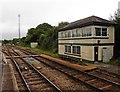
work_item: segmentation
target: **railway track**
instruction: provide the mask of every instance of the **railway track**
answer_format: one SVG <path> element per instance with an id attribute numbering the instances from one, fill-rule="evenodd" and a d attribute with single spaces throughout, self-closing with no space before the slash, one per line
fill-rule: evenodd
<path id="1" fill-rule="evenodd" d="M 42 64 L 43 66 L 44 64 L 43 69 L 44 72 L 43 73 L 48 70 L 48 72 L 54 72 L 52 73 L 53 75 L 52 74 L 53 78 L 51 79 L 54 83 L 54 80 L 56 84 L 60 86 L 60 89 L 61 87 L 62 91 L 66 91 L 70 90 L 71 92 L 73 90 L 86 91 L 84 90 L 89 91 L 87 90 L 94 92 L 96 92 L 95 89 L 94 89 L 91 87 L 85 86 L 81 83 L 74 79 L 69 77 L 69 79 L 67 75 L 63 73 L 58 71 L 58 70 L 53 68 L 53 67 L 50 66 L 50 67 L 47 65 L 42 63 L 40 65 Z M 29 60 L 22 57 L 20 56 L 18 52 L 15 52 L 19 50 L 17 50 L 12 50 L 12 54 L 13 53 L 15 58 L 17 59 L 22 58 L 24 62 L 26 60 L 27 61 L 28 60 L 29 63 L 30 61 Z M 39 69 L 37 70 L 41 72 L 41 68 L 37 68 Z M 48 75 L 47 73 L 47 76 L 48 77 L 51 77 L 49 76 Z M 59 83 L 61 84 L 59 85 L 58 83 Z M 17 61 L 19 62 L 18 59 Z M 34 66 L 33 63 L 32 65 Z M 26 65 L 25 67 L 27 68 Z M 42 66 L 38 66 L 40 67 Z M 58 82 L 56 81 L 60 81 Z M 56 77 L 57 76 L 59 77 Z M 57 78 L 59 79 L 56 79 Z"/>
<path id="2" fill-rule="evenodd" d="M 114 73 L 113 72 L 109 72 L 109 71 L 100 68 L 96 68 L 91 70 L 86 70 L 86 72 L 95 75 L 95 76 L 98 76 L 102 78 L 104 78 L 117 83 L 120 84 L 120 74 Z M 22 52 L 26 53 L 28 56 L 29 54 L 35 54 L 35 55 L 38 54 L 39 55 L 40 53 L 38 53 L 34 51 L 26 50 L 26 49 L 24 49 L 25 51 Z M 22 51 L 23 49 L 20 48 Z M 104 76 L 102 76 L 102 73 Z M 26 51 L 26 52 L 25 51 Z M 29 53 L 28 53 L 29 52 Z M 50 60 L 51 61 L 51 60 Z"/>
<path id="3" fill-rule="evenodd" d="M 70 67 L 59 64 L 52 61 L 51 63 L 50 60 L 46 58 L 40 57 L 36 57 L 32 56 L 34 54 L 35 56 L 35 53 L 21 49 L 22 51 L 23 52 L 28 55 L 31 55 L 32 57 L 49 66 L 54 68 L 55 69 L 60 70 L 58 71 L 62 72 L 67 75 L 77 80 L 82 82 L 87 85 L 89 85 L 89 86 L 94 88 L 95 89 L 99 91 L 108 91 L 108 90 L 112 92 L 117 92 L 119 90 L 120 84 L 115 81 L 114 82 L 109 80 L 102 77 L 97 76 L 91 72 L 86 72 L 80 71 L 70 68 Z"/>
<path id="4" fill-rule="evenodd" d="M 100 91 L 108 91 L 108 90 L 112 92 L 114 92 L 114 88 L 115 90 L 115 92 L 118 91 L 118 90 L 120 86 L 118 83 L 110 81 L 104 78 L 102 78 L 98 76 L 96 76 L 92 74 L 81 71 L 80 71 L 73 69 L 69 68 L 71 67 L 63 66 L 62 64 L 62 66 L 58 64 L 52 62 L 52 63 L 48 61 L 45 59 L 37 57 L 34 57 L 38 60 L 39 60 L 44 63 L 51 66 L 60 71 L 78 80 L 79 81 L 80 81 L 88 85 L 89 85 L 94 88 L 99 90 Z"/>
<path id="5" fill-rule="evenodd" d="M 98 68 L 88 71 L 86 71 L 87 73 L 92 74 L 96 76 L 100 76 L 98 77 L 103 78 L 111 81 L 116 83 L 116 84 L 120 85 L 120 75 L 115 73 L 109 72 L 105 70 Z"/>
<path id="6" fill-rule="evenodd" d="M 53 82 L 57 80 L 54 80 L 54 78 L 58 78 L 60 79 L 56 81 L 61 81 L 61 84 L 59 84 L 63 86 L 59 88 L 63 89 L 62 90 L 62 91 L 66 91 L 71 90 L 69 91 L 73 90 L 77 90 L 82 91 L 88 90 L 93 92 L 97 92 L 94 90 L 92 89 L 94 88 L 88 88 L 88 85 L 87 87 L 85 86 L 81 83 L 77 81 L 72 79 L 73 78 L 66 78 L 67 76 L 65 74 L 61 73 L 56 70 L 55 69 L 53 70 L 54 69 L 50 67 L 50 69 L 47 65 L 46 67 L 44 63 L 44 69 L 45 67 L 47 68 L 43 71 L 47 70 L 51 72 L 53 71 L 54 73 L 53 72 L 53 76 L 56 76 L 52 78 L 53 80 L 52 79 Z M 14 56 L 16 59 L 20 58 L 21 57 L 22 59 L 26 59 L 20 56 L 18 56 L 18 50 L 11 50 L 11 52 Z M 57 75 L 61 77 L 56 77 Z M 20 62 L 18 60 L 16 61 Z M 9 58 L 10 60 L 10 55 Z M 28 62 L 30 62 L 29 60 Z M 56 71 L 56 74 L 55 72 Z"/>
<path id="7" fill-rule="evenodd" d="M 8 48 L 4 48 L 4 50 L 1 50 L 6 54 L 4 55 L 11 56 L 12 58 L 7 60 L 8 62 L 8 63 L 12 64 L 13 70 L 14 68 L 14 73 L 16 80 L 18 89 L 20 90 L 18 91 L 23 91 L 24 90 L 29 91 L 29 87 L 28 89 L 27 86 L 25 82 L 19 67 L 17 66 L 19 65 L 16 66 L 17 63 L 16 63 L 9 51 Z M 8 83 L 9 85 L 9 82 Z"/>
<path id="8" fill-rule="evenodd" d="M 17 59 L 13 57 L 13 53 L 10 52 L 10 49 L 7 49 L 7 51 L 9 55 L 10 56 L 12 61 L 13 61 L 14 65 L 14 68 L 15 66 L 18 72 L 17 74 L 16 72 L 16 76 L 15 74 L 18 83 L 18 87 L 20 91 L 26 90 L 26 91 L 30 92 L 34 91 L 32 92 L 37 91 L 56 91 L 61 92 L 61 89 L 58 87 L 48 79 L 33 66 L 30 64 L 19 58 L 17 58 Z"/>

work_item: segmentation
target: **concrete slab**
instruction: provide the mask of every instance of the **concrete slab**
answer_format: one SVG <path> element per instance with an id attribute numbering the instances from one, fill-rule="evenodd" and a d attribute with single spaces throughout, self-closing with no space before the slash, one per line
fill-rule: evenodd
<path id="1" fill-rule="evenodd" d="M 1 50 L 2 52 L 2 47 L 0 45 L 0 92 L 1 92 L 2 89 L 1 86 L 2 88 L 1 84 L 2 80 L 1 82 L 2 78 L 2 54 Z"/>
<path id="2" fill-rule="evenodd" d="M 0 91 L 2 90 L 1 86 L 2 88 L 1 84 L 2 80 L 1 82 L 2 78 L 2 64 L 0 64 Z"/>
<path id="3" fill-rule="evenodd" d="M 13 85 L 11 72 L 10 68 L 8 64 L 4 64 L 6 65 L 3 65 L 3 69 L 2 82 L 2 91 L 9 90 L 10 91 L 14 90 Z"/>
<path id="4" fill-rule="evenodd" d="M 12 91 L 19 92 L 18 89 L 17 83 L 16 80 L 13 69 L 11 64 L 3 64 L 3 69 L 2 80 L 1 85 L 2 83 L 1 90 L 4 92 L 5 91 L 9 91 L 14 92 Z"/>
<path id="5" fill-rule="evenodd" d="M 2 90 L 11 90 L 12 89 L 11 87 L 13 86 L 11 85 L 12 83 L 11 80 L 12 80 L 11 75 L 10 75 L 10 70 L 8 65 L 3 65 L 3 76 L 2 76 Z M 11 84 L 7 86 L 7 84 Z M 9 87 L 10 86 L 10 88 Z M 8 82 L 9 81 L 9 82 Z M 10 88 L 11 88 L 11 89 Z"/>
<path id="6" fill-rule="evenodd" d="M 1 47 L 0 50 L 0 65 L 2 62 L 2 56 Z"/>
<path id="7" fill-rule="evenodd" d="M 71 63 L 67 61 L 57 58 L 52 57 L 47 55 L 41 54 L 40 55 L 40 56 L 46 58 L 55 62 L 57 62 L 64 65 L 69 66 L 75 69 L 79 70 L 83 70 L 84 71 L 93 69 L 98 68 L 94 65 L 91 65 L 85 66 Z"/>

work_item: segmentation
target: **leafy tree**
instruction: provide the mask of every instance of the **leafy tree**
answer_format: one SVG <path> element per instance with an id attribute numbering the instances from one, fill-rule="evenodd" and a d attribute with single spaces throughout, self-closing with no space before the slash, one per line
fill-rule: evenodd
<path id="1" fill-rule="evenodd" d="M 59 29 L 63 27 L 68 24 L 70 23 L 68 22 L 60 22 L 58 25 L 58 29 Z"/>
<path id="2" fill-rule="evenodd" d="M 58 37 L 58 29 L 62 28 L 63 27 L 69 23 L 67 22 L 62 22 L 57 25 L 59 26 L 54 27 L 56 26 L 51 26 L 50 24 L 46 23 L 39 24 L 36 28 L 30 28 L 28 31 L 26 38 L 24 38 L 20 41 L 27 43 L 25 44 L 30 44 L 30 42 L 38 42 L 39 43 L 39 47 L 43 49 L 50 50 L 56 52 L 57 52 L 58 40 L 57 41 Z M 26 41 L 23 41 L 24 40 Z"/>
<path id="3" fill-rule="evenodd" d="M 29 28 L 27 35 L 32 35 L 34 32 L 35 28 L 31 28 L 30 30 Z"/>
<path id="4" fill-rule="evenodd" d="M 41 34 L 41 36 L 39 36 L 38 42 L 40 46 L 42 46 L 44 42 L 44 40 L 46 36 L 45 34 Z"/>
<path id="5" fill-rule="evenodd" d="M 114 48 L 115 52 L 115 58 L 116 58 L 120 57 L 120 15 L 119 17 L 120 14 L 117 13 L 119 13 L 118 10 L 117 10 L 114 15 L 115 16 L 111 16 L 111 20 L 112 20 L 118 24 L 115 26 L 115 50 Z"/>
<path id="6" fill-rule="evenodd" d="M 18 38 L 14 38 L 11 43 L 15 45 L 18 44 L 19 40 Z"/>
<path id="7" fill-rule="evenodd" d="M 11 40 L 3 40 L 2 42 L 3 44 L 7 44 L 11 42 Z M 1 42 L 1 41 L 0 40 L 0 42 Z"/>

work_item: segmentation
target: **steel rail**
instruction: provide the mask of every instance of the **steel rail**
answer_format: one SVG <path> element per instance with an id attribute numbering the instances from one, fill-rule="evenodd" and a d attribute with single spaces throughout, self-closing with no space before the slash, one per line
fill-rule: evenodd
<path id="1" fill-rule="evenodd" d="M 96 90 L 98 91 L 96 92 L 103 92 L 103 91 L 94 86 L 89 84 L 90 83 L 87 83 L 82 80 L 75 77 L 70 74 L 65 72 L 66 71 L 63 71 L 60 69 L 56 67 L 54 67 L 40 60 L 35 57 L 35 59 L 41 62 L 50 67 L 52 67 L 52 68 L 57 70 L 65 74 L 70 77 L 83 83 L 90 87 L 95 89 Z"/>
<path id="2" fill-rule="evenodd" d="M 96 68 L 102 71 L 104 71 L 108 73 L 112 74 L 116 76 L 118 76 L 118 78 L 120 78 L 120 74 L 112 73 L 114 72 L 109 72 L 109 71 L 98 68 Z M 23 50 L 21 51 L 26 51 L 32 54 L 37 55 L 37 54 L 28 50 L 22 48 L 16 47 L 15 48 Z M 115 84 L 119 86 L 120 86 L 120 83 L 118 83 L 108 80 L 104 78 L 103 79 Z M 100 78 L 99 76 L 95 75 L 89 73 L 89 74 Z M 27 54 L 29 53 L 23 52 Z M 45 58 L 46 57 L 43 57 L 41 58 Z M 40 54 L 39 57 L 41 57 Z M 88 72 L 86 71 L 85 71 L 86 73 Z M 34 58 L 34 57 L 33 56 L 33 58 Z M 47 59 L 48 58 L 46 58 L 46 59 Z M 59 64 L 60 64 L 60 63 L 59 62 Z M 71 68 L 71 67 L 70 66 L 70 68 Z M 76 68 L 76 70 L 77 70 L 77 69 Z M 79 71 L 79 70 L 78 69 L 78 71 Z"/>
<path id="3" fill-rule="evenodd" d="M 99 68 L 95 68 L 97 69 L 102 72 L 106 72 L 107 74 L 108 72 L 108 76 L 113 77 L 109 75 L 109 74 L 113 74 L 113 76 L 118 77 L 119 80 L 120 76 L 120 75 L 115 73 L 109 72 L 105 70 Z M 101 78 L 105 80 L 109 81 L 119 86 L 120 88 L 120 83 L 118 82 L 111 81 L 108 79 L 101 77 L 99 78 Z M 84 71 L 87 73 L 98 77 L 100 76 L 99 75 L 95 75 L 90 73 L 90 71 Z M 94 70 L 90 70 L 93 71 L 95 70 L 95 73 L 96 71 L 94 68 Z M 107 75 L 106 73 L 105 75 Z M 103 74 L 104 74 L 105 73 L 103 73 Z"/>
<path id="4" fill-rule="evenodd" d="M 90 84 L 85 82 L 85 81 L 79 79 L 69 74 L 64 71 L 63 71 L 60 69 L 52 66 L 46 63 L 35 57 L 32 58 L 34 58 L 39 61 L 40 61 L 45 64 L 61 72 L 69 76 L 74 79 L 79 81 L 87 85 L 87 86 L 91 86 L 90 87 L 95 89 L 99 92 L 105 92 L 103 90 L 99 89 L 96 87 Z M 66 65 L 65 67 L 67 67 Z M 70 68 L 69 66 L 68 68 Z M 45 59 L 46 59 L 46 58 L 45 57 Z"/>
<path id="5" fill-rule="evenodd" d="M 120 85 L 118 83 L 113 82 L 103 78 L 101 78 L 92 74 L 90 74 L 83 71 L 82 71 L 79 70 L 79 72 L 81 72 L 83 74 L 87 75 L 87 76 L 93 77 L 101 80 L 107 82 L 111 83 L 112 85 L 115 85 L 117 86 L 120 87 Z M 44 59 L 50 60 L 48 58 L 44 58 Z M 34 53 L 28 52 L 32 54 Z M 74 69 L 74 70 L 77 70 L 78 71 L 77 69 Z M 35 58 L 34 56 L 33 58 Z M 71 67 L 69 67 L 70 69 Z M 100 91 L 102 90 L 100 89 Z M 23 49 L 20 49 L 23 50 Z M 68 67 L 68 66 L 65 66 Z M 94 87 L 93 85 L 92 86 Z M 43 57 L 42 57 L 43 58 Z M 52 60 L 51 61 L 52 61 Z M 72 68 L 73 69 L 73 68 Z M 63 71 L 62 71 L 63 72 Z M 90 84 L 89 85 L 90 85 Z M 96 88 L 96 87 L 95 87 Z M 98 88 L 97 89 L 98 89 Z"/>
<path id="6" fill-rule="evenodd" d="M 89 86 L 95 89 L 100 92 L 104 92 L 103 91 L 94 86 L 89 84 L 89 83 L 84 82 L 84 81 L 77 78 L 65 72 L 58 68 L 53 67 L 48 64 L 45 63 L 35 57 L 32 58 L 34 58 L 49 66 L 65 74 L 76 80 L 77 80 L 87 85 L 88 86 Z"/>
<path id="7" fill-rule="evenodd" d="M 21 71 L 19 67 L 14 58 L 14 56 L 13 58 L 8 48 L 7 49 L 9 56 L 11 56 L 11 59 L 14 63 L 18 71 L 18 72 L 20 75 L 22 79 L 23 80 L 28 92 L 31 92 L 30 88 L 27 83 L 23 76 Z"/>
<path id="8" fill-rule="evenodd" d="M 112 83 L 110 84 L 115 85 L 119 87 L 120 87 L 120 84 L 109 80 L 104 78 L 102 78 L 98 76 L 92 74 L 82 71 L 75 69 L 73 69 L 78 71 L 82 73 L 83 73 L 88 76 L 96 78 L 101 80 L 105 82 Z M 34 58 L 38 60 L 36 57 L 32 57 Z M 42 57 L 43 58 L 49 60 L 49 59 Z M 68 67 L 67 65 L 66 67 Z M 69 68 L 71 68 L 70 66 Z M 32 54 L 32 53 L 31 52 L 31 54 Z M 39 61 L 40 61 L 40 60 L 39 59 Z M 52 61 L 52 60 L 51 59 L 51 61 Z M 61 71 L 61 70 L 60 69 L 60 71 Z M 93 85 L 92 84 L 92 86 L 93 86 Z M 96 87 L 95 86 L 95 88 L 96 88 Z M 101 90 L 100 89 L 100 91 L 101 91 Z"/>
<path id="9" fill-rule="evenodd" d="M 96 68 L 96 69 L 85 71 L 88 72 L 98 69 L 97 70 L 109 73 L 110 74 L 114 74 L 112 75 L 120 77 L 120 74 L 119 74 L 112 72 L 99 68 Z M 109 76 L 109 75 L 108 74 L 108 76 Z"/>
<path id="10" fill-rule="evenodd" d="M 79 71 L 75 69 L 72 70 L 75 70 L 83 74 L 84 75 L 88 75 L 86 76 L 93 77 L 95 79 L 100 79 L 102 81 L 110 83 L 113 85 L 120 87 L 120 85 L 118 83 L 114 82 L 112 82 L 104 78 L 104 79 L 94 75 L 90 74 L 87 73 L 83 71 Z M 81 80 L 82 79 L 77 78 L 74 76 L 70 74 L 69 75 L 69 71 L 68 74 L 65 70 L 64 72 L 64 68 L 62 71 L 60 67 L 60 69 L 56 67 L 53 67 L 54 68 L 62 72 L 75 78 L 76 79 L 81 81 L 91 86 L 92 87 L 96 88 L 94 89 L 100 89 L 91 84 L 87 83 L 86 82 Z M 51 65 L 48 64 L 35 57 L 35 59 L 40 60 L 38 61 L 42 62 L 47 65 L 52 67 Z M 98 91 L 103 91 L 101 89 Z M 67 67 L 66 65 L 65 67 Z M 68 68 L 70 68 L 69 66 Z"/>
<path id="11" fill-rule="evenodd" d="M 21 57 L 18 57 L 22 60 L 27 64 L 30 66 L 40 75 L 53 86 L 57 91 L 62 92 L 62 90 L 52 82 L 44 75 L 40 72 L 37 70 L 38 69 L 34 67 L 34 66 L 27 62 Z M 12 51 L 14 51 L 14 53 L 15 53 L 19 56 L 21 55 L 17 52 L 15 52 L 15 50 L 12 49 Z"/>
<path id="12" fill-rule="evenodd" d="M 71 76 L 70 77 L 83 83 L 90 87 L 95 89 L 96 90 L 98 91 L 96 92 L 103 92 L 103 91 L 87 83 L 86 83 L 83 81 L 67 73 L 66 73 L 63 71 L 57 68 L 53 67 L 48 64 L 45 63 L 41 61 L 43 63 L 61 72 L 67 75 L 67 76 Z M 34 67 L 23 59 L 24 58 L 18 57 L 21 59 L 25 62 L 29 64 L 30 66 L 34 68 Z M 16 55 L 20 56 L 21 55 L 17 52 L 14 51 L 16 50 L 12 49 L 12 52 L 13 50 L 15 54 L 16 52 Z M 38 72 L 39 72 L 36 68 L 34 69 Z M 40 60 L 34 57 L 36 59 L 40 61 Z M 43 76 L 45 77 L 44 74 Z"/>
<path id="13" fill-rule="evenodd" d="M 92 76 L 98 78 L 104 81 L 110 82 L 109 83 L 115 84 L 115 85 L 120 87 L 120 84 L 106 79 L 104 78 L 101 78 L 95 75 L 88 73 L 84 71 L 78 70 L 77 69 L 74 69 L 75 70 L 82 73 L 92 77 Z M 40 57 L 54 62 L 53 60 L 50 60 L 50 59 L 43 57 L 40 56 Z M 72 67 L 66 66 L 66 67 L 73 69 L 73 68 L 71 68 Z M 60 64 L 59 62 L 58 64 L 63 65 L 63 64 Z M 55 63 L 57 63 L 56 61 Z M 34 57 L 35 58 L 35 57 Z M 65 66 L 65 65 L 64 65 Z"/>

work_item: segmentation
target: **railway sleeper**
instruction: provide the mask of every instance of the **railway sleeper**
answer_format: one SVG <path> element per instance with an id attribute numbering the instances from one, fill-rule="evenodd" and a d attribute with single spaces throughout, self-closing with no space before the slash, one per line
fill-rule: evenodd
<path id="1" fill-rule="evenodd" d="M 18 87 L 19 91 L 22 91 L 23 92 L 24 90 L 28 90 L 23 86 Z"/>
<path id="2" fill-rule="evenodd" d="M 101 75 L 96 74 L 92 73 L 90 74 L 93 74 L 98 77 L 108 79 L 109 80 L 117 83 L 120 84 L 120 82 L 119 78 L 114 78 L 112 77 L 111 79 L 111 76 Z"/>
<path id="3" fill-rule="evenodd" d="M 39 77 L 37 78 L 32 78 L 26 79 L 29 81 L 36 81 L 44 79 Z"/>
<path id="4" fill-rule="evenodd" d="M 29 87 L 34 90 L 35 89 L 40 89 L 52 87 L 50 85 L 46 84 L 41 84 L 43 85 L 39 84 L 34 84 Z"/>
<path id="5" fill-rule="evenodd" d="M 107 83 L 105 83 L 98 81 L 94 82 L 96 81 L 92 82 L 88 82 L 91 84 L 94 84 L 95 87 L 100 88 L 104 87 L 111 84 Z"/>
<path id="6" fill-rule="evenodd" d="M 48 82 L 42 80 L 40 81 L 31 81 L 27 82 L 31 85 L 35 84 L 33 85 L 38 84 L 44 84 Z"/>
<path id="7" fill-rule="evenodd" d="M 22 83 L 18 83 L 18 87 L 24 86 L 24 84 Z"/>
<path id="8" fill-rule="evenodd" d="M 102 83 L 99 84 L 104 84 L 103 80 Z M 98 81 L 97 80 L 97 82 L 98 82 Z"/>
<path id="9" fill-rule="evenodd" d="M 101 73 L 106 75 L 107 76 L 111 77 L 116 78 L 117 76 L 107 73 L 109 72 L 99 71 L 94 71 L 89 73 L 93 74 L 97 74 Z"/>
<path id="10" fill-rule="evenodd" d="M 26 75 L 26 77 L 24 78 L 29 79 L 35 79 L 40 78 L 38 79 L 42 79 L 44 78 L 38 75 L 34 76 L 35 75 Z"/>
<path id="11" fill-rule="evenodd" d="M 112 85 L 106 85 L 106 86 L 99 88 L 102 90 L 108 92 L 108 91 L 111 92 L 119 92 L 119 88 L 116 87 Z"/>
<path id="12" fill-rule="evenodd" d="M 41 88 L 41 91 L 50 90 L 51 92 L 55 92 L 55 88 L 54 90 L 53 87 L 47 87 L 45 88 Z"/>
<path id="13" fill-rule="evenodd" d="M 17 83 L 22 83 L 23 81 L 24 80 L 18 79 L 17 78 Z"/>

